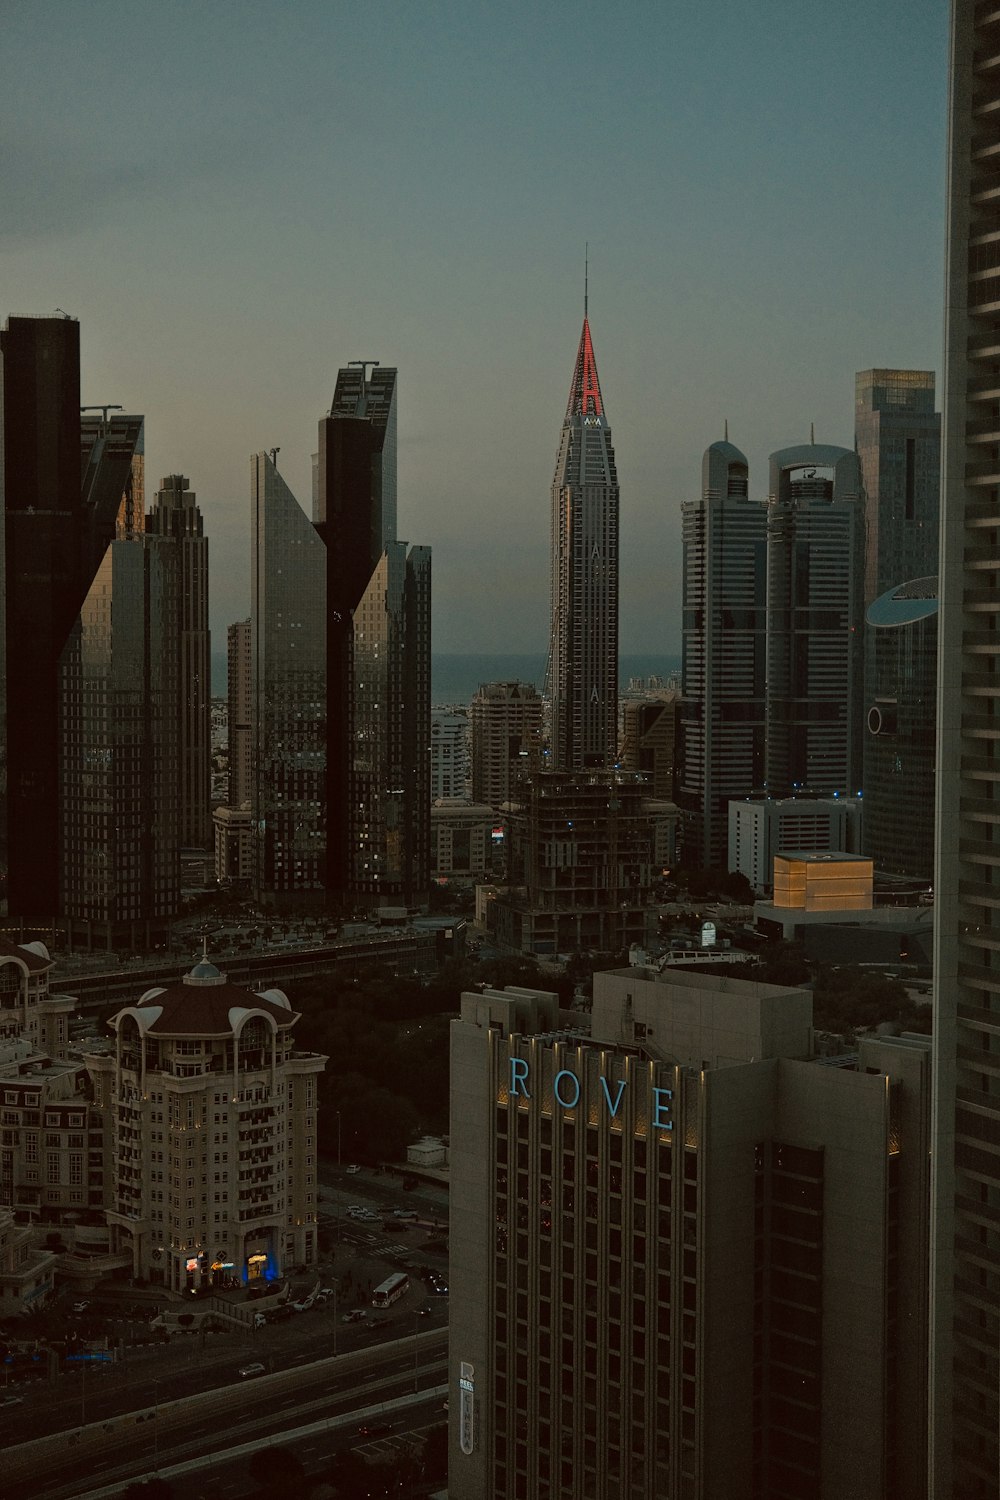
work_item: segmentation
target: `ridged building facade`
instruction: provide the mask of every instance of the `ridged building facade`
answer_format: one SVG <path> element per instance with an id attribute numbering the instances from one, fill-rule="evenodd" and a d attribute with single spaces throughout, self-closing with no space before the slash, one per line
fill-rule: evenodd
<path id="1" fill-rule="evenodd" d="M 933 1500 L 995 1500 L 1000 1490 L 1000 756 L 1000 253 L 1000 6 L 956 0 L 952 6 L 941 551 L 935 910 L 935 1056 L 934 1229 L 932 1241 L 931 1473 Z"/>

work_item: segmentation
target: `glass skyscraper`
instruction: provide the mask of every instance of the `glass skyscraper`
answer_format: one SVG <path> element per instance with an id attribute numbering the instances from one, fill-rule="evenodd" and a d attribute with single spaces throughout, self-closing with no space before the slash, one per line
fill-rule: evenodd
<path id="1" fill-rule="evenodd" d="M 255 892 L 258 900 L 279 906 L 322 901 L 325 888 L 327 711 L 325 638 L 326 616 L 326 558 L 323 542 L 275 466 L 274 455 L 262 451 L 250 457 L 253 525 L 252 585 L 253 807 L 256 856 Z"/>
<path id="2" fill-rule="evenodd" d="M 549 676 L 550 714 L 550 762 L 552 769 L 571 772 L 614 765 L 617 735 L 619 544 L 619 488 L 611 436 L 600 388 L 589 323 L 585 315 L 561 436 L 551 492 L 551 626 Z"/>

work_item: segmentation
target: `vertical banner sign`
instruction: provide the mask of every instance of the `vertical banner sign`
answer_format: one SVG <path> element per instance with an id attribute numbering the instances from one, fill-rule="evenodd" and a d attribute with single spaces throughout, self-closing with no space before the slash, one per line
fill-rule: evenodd
<path id="1" fill-rule="evenodd" d="M 474 1452 L 474 1367 L 470 1362 L 461 1361 L 460 1366 L 459 1391 L 459 1425 L 460 1447 L 463 1454 L 470 1455 Z"/>

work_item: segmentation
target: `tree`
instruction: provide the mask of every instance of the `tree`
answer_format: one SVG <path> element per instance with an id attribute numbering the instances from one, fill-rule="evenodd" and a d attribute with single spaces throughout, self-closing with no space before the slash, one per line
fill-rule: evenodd
<path id="1" fill-rule="evenodd" d="M 274 1496 L 276 1500 L 281 1500 L 288 1490 L 302 1484 L 305 1478 L 305 1470 L 297 1456 L 290 1450 L 277 1445 L 257 1449 L 252 1455 L 248 1465 L 250 1476 L 264 1495 Z"/>

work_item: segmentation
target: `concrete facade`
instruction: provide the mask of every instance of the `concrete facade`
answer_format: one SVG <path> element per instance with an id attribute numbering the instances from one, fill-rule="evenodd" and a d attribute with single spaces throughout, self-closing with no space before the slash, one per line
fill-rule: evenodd
<path id="1" fill-rule="evenodd" d="M 759 893 L 773 888 L 775 855 L 790 848 L 832 852 L 857 853 L 861 849 L 862 800 L 857 798 L 788 798 L 749 797 L 729 804 L 728 870 L 743 873 Z"/>

